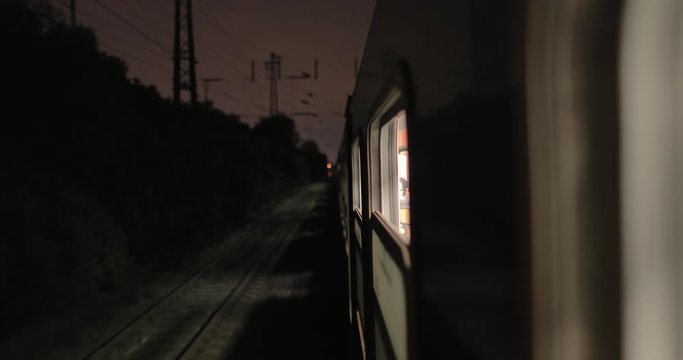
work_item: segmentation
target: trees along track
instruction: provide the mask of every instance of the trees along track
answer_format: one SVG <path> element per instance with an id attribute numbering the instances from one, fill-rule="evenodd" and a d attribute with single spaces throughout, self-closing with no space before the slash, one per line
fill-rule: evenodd
<path id="1" fill-rule="evenodd" d="M 120 329 L 86 355 L 83 359 L 165 359 L 200 358 L 224 356 L 226 346 L 233 341 L 235 326 L 227 325 L 227 331 L 217 332 L 218 328 L 226 329 L 226 325 L 211 324 L 220 312 L 222 321 L 230 317 L 230 312 L 240 311 L 240 297 L 247 295 L 248 288 L 256 275 L 273 267 L 309 214 L 325 189 L 325 185 L 317 184 L 305 188 L 284 201 L 269 212 L 232 236 L 229 248 L 201 267 L 198 271 Z M 208 346 L 217 340 L 222 341 L 220 348 Z M 212 339 L 217 335 L 228 337 L 221 339 Z"/>

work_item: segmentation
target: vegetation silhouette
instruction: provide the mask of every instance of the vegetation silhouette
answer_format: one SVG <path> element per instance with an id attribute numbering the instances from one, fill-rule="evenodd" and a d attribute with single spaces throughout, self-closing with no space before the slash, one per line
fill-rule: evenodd
<path id="1" fill-rule="evenodd" d="M 37 307 L 58 308 L 73 307 L 97 294 L 115 291 L 128 281 L 136 264 L 154 262 L 166 266 L 174 265 L 183 254 L 197 249 L 220 237 L 239 223 L 249 211 L 304 182 L 324 178 L 326 158 L 312 141 L 301 144 L 292 120 L 283 115 L 263 119 L 252 130 L 235 115 L 224 113 L 205 103 L 194 109 L 162 98 L 155 88 L 127 78 L 127 64 L 122 60 L 99 50 L 97 38 L 91 28 L 66 26 L 54 8 L 18 0 L 0 0 L 0 39 L 5 49 L 0 61 L 0 81 L 4 86 L 0 99 L 0 285 L 2 296 L 0 340 Z"/>

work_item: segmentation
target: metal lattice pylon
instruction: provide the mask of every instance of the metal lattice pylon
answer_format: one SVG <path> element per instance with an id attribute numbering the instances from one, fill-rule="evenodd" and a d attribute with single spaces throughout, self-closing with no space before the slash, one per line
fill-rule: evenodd
<path id="1" fill-rule="evenodd" d="M 173 95 L 175 104 L 183 102 L 183 92 L 189 92 L 189 101 L 193 106 L 197 104 L 197 85 L 195 67 L 196 62 L 194 48 L 194 43 L 192 13 L 192 0 L 175 0 L 175 20 L 174 43 Z"/>
<path id="2" fill-rule="evenodd" d="M 265 62 L 265 67 L 269 74 L 268 78 L 270 81 L 270 104 L 269 108 L 270 116 L 274 116 L 275 114 L 279 113 L 278 96 L 277 89 L 277 80 L 281 78 L 281 56 L 271 52 L 269 60 Z"/>

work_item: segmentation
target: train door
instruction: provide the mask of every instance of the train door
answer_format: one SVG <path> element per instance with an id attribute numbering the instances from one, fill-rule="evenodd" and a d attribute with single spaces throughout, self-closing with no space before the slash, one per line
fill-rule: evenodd
<path id="1" fill-rule="evenodd" d="M 354 139 L 351 144 L 350 163 L 351 170 L 350 185 L 350 201 L 351 205 L 349 217 L 350 221 L 350 237 L 349 262 L 350 296 L 350 307 L 352 323 L 356 325 L 358 338 L 363 356 L 366 357 L 367 351 L 365 343 L 365 314 L 364 287 L 363 244 L 363 210 L 362 181 L 362 158 L 361 137 L 359 133 Z"/>

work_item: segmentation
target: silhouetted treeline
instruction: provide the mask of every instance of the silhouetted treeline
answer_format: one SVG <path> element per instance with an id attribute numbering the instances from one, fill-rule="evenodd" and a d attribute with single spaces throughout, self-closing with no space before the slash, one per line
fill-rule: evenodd
<path id="1" fill-rule="evenodd" d="M 264 119 L 252 129 L 240 122 L 238 116 L 225 114 L 205 104 L 196 109 L 175 105 L 160 96 L 156 88 L 126 79 L 127 66 L 122 60 L 99 51 L 96 37 L 91 29 L 65 27 L 49 6 L 31 7 L 24 1 L 0 0 L 0 42 L 4 49 L 0 61 L 0 233 L 0 290 L 3 304 L 1 318 L 10 320 L 46 298 L 55 305 L 49 294 L 83 294 L 112 289 L 124 280 L 131 263 L 153 259 L 175 260 L 179 252 L 199 247 L 221 236 L 250 210 L 301 183 L 324 176 L 325 157 L 310 141 L 301 145 L 292 120 L 284 116 Z"/>

